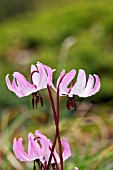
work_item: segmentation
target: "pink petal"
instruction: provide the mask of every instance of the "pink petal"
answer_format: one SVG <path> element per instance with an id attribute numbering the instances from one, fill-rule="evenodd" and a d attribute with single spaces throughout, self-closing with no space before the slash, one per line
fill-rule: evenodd
<path id="1" fill-rule="evenodd" d="M 71 70 L 70 72 L 65 75 L 60 84 L 60 94 L 64 95 L 62 94 L 68 94 L 69 90 L 69 88 L 67 87 L 69 84 L 73 79 L 76 73 L 76 71 L 75 70 Z"/>
<path id="2" fill-rule="evenodd" d="M 45 136 L 38 130 L 36 130 L 35 135 L 36 133 L 36 137 L 38 137 L 38 139 L 40 142 L 41 147 L 43 155 L 44 158 L 45 156 L 45 161 L 48 157 L 49 153 L 49 139 Z"/>
<path id="3" fill-rule="evenodd" d="M 39 73 L 39 84 L 37 84 L 38 90 L 43 89 L 47 87 L 47 75 L 45 70 L 41 63 L 37 63 L 37 65 Z"/>
<path id="4" fill-rule="evenodd" d="M 61 143 L 64 148 L 63 155 L 63 161 L 64 161 L 70 157 L 71 155 L 70 147 L 67 139 L 65 137 L 62 141 L 61 139 Z"/>
<path id="5" fill-rule="evenodd" d="M 63 71 L 61 72 L 59 77 L 58 78 L 56 86 L 57 89 L 59 84 L 59 83 L 62 78 L 65 74 L 65 70 L 61 70 Z"/>
<path id="6" fill-rule="evenodd" d="M 24 152 L 24 148 L 22 143 L 23 139 L 21 138 L 20 137 L 17 141 L 15 137 L 13 144 L 13 149 L 14 153 L 18 160 L 19 159 L 21 161 L 30 161 L 29 157 L 28 157 L 27 153 Z"/>
<path id="7" fill-rule="evenodd" d="M 72 88 L 69 94 L 70 97 L 74 95 L 80 95 L 83 91 L 85 87 L 86 83 L 86 75 L 84 70 L 80 69 L 77 77 L 77 82 L 76 83 Z"/>
<path id="8" fill-rule="evenodd" d="M 6 84 L 7 84 L 9 90 L 12 91 L 13 91 L 12 85 L 9 79 L 9 74 L 7 74 L 5 80 L 6 80 Z"/>
<path id="9" fill-rule="evenodd" d="M 38 89 L 39 86 L 39 82 L 40 84 L 39 78 L 40 80 L 40 75 L 36 66 L 35 65 L 31 65 L 31 70 L 32 78 L 31 76 L 33 84 L 37 86 Z M 35 71 L 36 71 L 36 72 L 35 73 Z M 32 75 L 32 73 L 33 73 L 33 74 Z"/>
<path id="10" fill-rule="evenodd" d="M 93 90 L 94 82 L 94 77 L 91 75 L 89 75 L 88 81 L 86 86 L 83 92 L 83 93 L 80 94 L 79 97 L 86 97 L 90 96 L 89 93 L 90 95 L 92 88 Z"/>
<path id="11" fill-rule="evenodd" d="M 49 159 L 51 152 L 49 148 L 50 146 L 52 148 L 53 145 L 51 141 L 38 130 L 36 130 L 36 135 L 38 138 L 38 139 L 40 142 L 43 154 L 43 158 L 40 158 L 40 160 L 43 164 L 46 160 L 47 163 L 49 160 Z M 54 155 L 57 161 L 57 163 L 60 163 L 60 159 L 55 149 L 54 150 Z M 52 163 L 54 163 L 55 162 L 53 156 L 51 162 Z"/>
<path id="12" fill-rule="evenodd" d="M 42 89 L 47 88 L 47 84 L 50 85 L 52 85 L 52 79 L 53 71 L 54 73 L 55 69 L 52 70 L 51 68 L 39 62 L 37 62 L 36 66 L 34 65 L 31 66 L 31 73 L 34 73 L 32 74 L 32 78 L 33 84 L 35 84 L 37 86 L 38 90 Z M 36 71 L 38 72 L 33 72 Z"/>
<path id="13" fill-rule="evenodd" d="M 11 83 L 8 76 L 10 75 L 6 75 L 6 83 L 8 87 L 8 89 L 12 91 L 20 98 L 26 96 L 27 96 L 32 93 L 37 91 L 36 87 L 28 82 L 23 75 L 18 72 L 14 72 L 13 77 L 12 85 Z"/>
<path id="14" fill-rule="evenodd" d="M 22 97 L 27 96 L 32 93 L 37 91 L 37 88 L 33 85 L 29 83 L 23 75 L 18 72 L 14 72 L 14 74 L 13 75 L 16 80 L 18 89 L 18 93 L 22 95 Z"/>
<path id="15" fill-rule="evenodd" d="M 47 79 L 47 84 L 50 85 L 52 84 L 52 79 L 53 71 L 54 73 L 55 69 L 52 70 L 51 68 L 43 64 L 42 65 L 46 71 L 48 76 Z"/>
<path id="16" fill-rule="evenodd" d="M 101 84 L 100 86 L 100 80 L 98 76 L 94 74 L 94 76 L 96 80 L 95 84 L 92 90 L 91 89 L 91 93 L 89 95 L 91 96 L 98 92 L 100 89 Z"/>
<path id="17" fill-rule="evenodd" d="M 6 81 L 7 86 L 9 90 L 15 92 L 16 94 L 19 98 L 23 96 L 20 94 L 19 94 L 17 86 L 15 80 L 15 78 L 13 78 L 12 85 L 9 79 L 9 74 L 7 74 L 5 79 Z"/>
<path id="18" fill-rule="evenodd" d="M 52 82 L 51 86 L 53 89 L 53 90 L 57 91 L 58 86 L 60 81 L 65 74 L 65 70 L 62 70 L 61 74 L 60 72 L 60 75 L 57 80 L 56 87 L 55 87 Z"/>
<path id="19" fill-rule="evenodd" d="M 38 70 L 36 66 L 32 64 L 31 67 L 31 73 Z"/>
<path id="20" fill-rule="evenodd" d="M 28 151 L 29 159 L 32 160 L 39 159 L 43 157 L 43 155 L 40 145 L 36 142 L 38 141 L 33 139 L 35 138 L 34 135 L 31 133 L 29 133 L 28 138 L 28 142 L 29 140 L 28 145 Z"/>

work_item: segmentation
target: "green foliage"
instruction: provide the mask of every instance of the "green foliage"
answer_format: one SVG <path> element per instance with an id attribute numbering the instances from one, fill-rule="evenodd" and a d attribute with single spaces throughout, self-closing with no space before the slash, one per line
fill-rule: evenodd
<path id="1" fill-rule="evenodd" d="M 33 9 L 34 5 L 33 1 L 29 0 L 18 0 L 20 1 L 16 0 L 10 0 L 10 2 L 7 0 L 2 1 L 2 0 L 0 2 L 0 20 L 2 21 L 7 18 L 16 14 L 27 11 L 31 9 Z"/>

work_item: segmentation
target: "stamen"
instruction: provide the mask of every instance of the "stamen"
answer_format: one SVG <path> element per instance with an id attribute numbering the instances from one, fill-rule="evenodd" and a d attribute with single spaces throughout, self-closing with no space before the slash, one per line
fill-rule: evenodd
<path id="1" fill-rule="evenodd" d="M 42 108 L 43 106 L 43 99 L 40 95 L 40 101 Z"/>
<path id="2" fill-rule="evenodd" d="M 32 99 L 32 106 L 34 110 L 34 106 L 36 103 L 36 108 L 37 108 L 39 101 L 42 107 L 43 105 L 43 100 L 40 94 L 38 93 L 40 92 L 34 92 L 36 93 L 32 93 L 33 98 Z"/>
<path id="3" fill-rule="evenodd" d="M 34 162 L 33 170 L 36 170 L 35 159 Z"/>
<path id="4" fill-rule="evenodd" d="M 44 165 L 42 163 L 39 159 L 34 160 L 38 163 L 38 166 L 39 170 L 45 169 Z"/>
<path id="5" fill-rule="evenodd" d="M 32 106 L 34 110 L 34 101 L 35 103 L 34 98 L 34 94 L 32 94 L 33 98 L 32 96 Z"/>
<path id="6" fill-rule="evenodd" d="M 68 97 L 68 99 L 66 105 L 67 109 L 70 110 L 70 108 L 74 108 L 75 111 L 76 109 L 76 107 L 75 96 L 71 97 Z"/>
<path id="7" fill-rule="evenodd" d="M 36 110 L 39 102 L 39 96 L 36 94 L 35 98 L 36 96 Z"/>
<path id="8" fill-rule="evenodd" d="M 42 164 L 39 159 L 34 160 L 37 162 L 39 170 L 42 170 Z"/>

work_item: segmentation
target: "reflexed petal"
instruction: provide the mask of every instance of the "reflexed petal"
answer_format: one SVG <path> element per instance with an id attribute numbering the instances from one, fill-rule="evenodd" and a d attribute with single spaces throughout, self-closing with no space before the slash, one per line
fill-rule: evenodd
<path id="1" fill-rule="evenodd" d="M 29 159 L 33 160 L 42 158 L 43 156 L 42 151 L 40 145 L 36 142 L 38 141 L 33 139 L 35 138 L 34 135 L 31 133 L 29 133 L 28 138 L 28 142 L 29 140 L 28 145 L 28 151 Z"/>
<path id="2" fill-rule="evenodd" d="M 71 97 L 74 95 L 80 95 L 83 91 L 86 85 L 86 75 L 84 70 L 80 69 L 78 74 L 76 83 L 75 84 L 72 88 L 69 94 L 70 98 Z"/>
<path id="3" fill-rule="evenodd" d="M 15 78 L 13 78 L 12 85 L 9 79 L 9 74 L 7 74 L 5 79 L 6 81 L 7 86 L 9 90 L 15 92 L 15 93 L 20 99 L 22 96 L 19 92 L 17 85 L 15 81 Z"/>
<path id="4" fill-rule="evenodd" d="M 45 70 L 41 63 L 37 63 L 37 65 L 39 73 L 39 82 L 40 83 L 36 84 L 38 88 L 38 90 L 43 89 L 47 87 L 47 75 Z"/>
<path id="5" fill-rule="evenodd" d="M 63 71 L 61 72 L 59 77 L 58 78 L 56 86 L 57 89 L 59 84 L 59 83 L 62 78 L 65 74 L 65 70 L 61 70 Z"/>
<path id="6" fill-rule="evenodd" d="M 46 159 L 47 159 L 49 152 L 49 139 L 45 136 L 38 130 L 36 130 L 35 135 L 36 133 L 36 137 L 38 137 L 38 139 L 40 142 L 42 150 L 43 155 L 45 158 Z"/>
<path id="7" fill-rule="evenodd" d="M 38 87 L 36 88 L 38 88 L 40 81 L 39 83 L 40 75 L 38 72 L 38 70 L 36 66 L 35 65 L 31 65 L 31 72 L 32 76 L 31 74 L 32 83 Z"/>
<path id="8" fill-rule="evenodd" d="M 32 64 L 31 67 L 31 73 L 37 70 L 38 70 L 36 66 Z"/>
<path id="9" fill-rule="evenodd" d="M 52 84 L 52 78 L 53 72 L 57 69 L 53 69 L 53 70 L 49 67 L 43 64 L 42 65 L 46 71 L 48 76 L 47 79 L 47 84 L 50 85 Z"/>
<path id="10" fill-rule="evenodd" d="M 16 80 L 18 92 L 22 97 L 27 96 L 32 93 L 37 91 L 37 88 L 33 85 L 29 83 L 23 75 L 18 72 L 14 72 L 14 74 L 13 75 Z"/>
<path id="11" fill-rule="evenodd" d="M 50 85 L 52 85 L 52 79 L 53 71 L 54 73 L 55 69 L 52 70 L 51 68 L 39 62 L 37 62 L 36 66 L 34 65 L 31 66 L 31 70 L 33 85 L 34 83 L 37 87 L 37 91 L 38 90 L 42 89 L 47 88 L 47 84 Z M 36 71 L 38 72 L 35 72 Z"/>
<path id="12" fill-rule="evenodd" d="M 70 72 L 65 75 L 60 84 L 60 94 L 68 94 L 69 90 L 69 88 L 67 87 L 69 84 L 73 79 L 76 73 L 76 71 L 75 70 L 71 70 Z"/>
<path id="13" fill-rule="evenodd" d="M 6 81 L 6 85 L 7 83 L 8 88 L 10 91 L 14 91 L 14 88 L 13 88 L 11 83 L 9 79 L 9 74 L 7 74 L 5 79 Z"/>
<path id="14" fill-rule="evenodd" d="M 36 133 L 35 133 L 38 138 L 38 139 L 40 142 L 43 154 L 43 158 L 39 160 L 43 163 L 46 161 L 47 163 L 49 160 L 49 159 L 51 152 L 49 148 L 50 146 L 52 148 L 53 145 L 51 141 L 38 130 L 36 130 Z M 57 163 L 60 163 L 60 159 L 56 151 L 56 149 L 54 149 L 54 155 L 56 159 Z M 54 163 L 55 162 L 53 156 L 51 162 L 52 163 Z"/>
<path id="15" fill-rule="evenodd" d="M 6 78 L 6 83 L 8 87 L 8 89 L 12 91 L 20 98 L 26 96 L 27 96 L 32 93 L 35 92 L 36 92 L 36 87 L 28 82 L 23 75 L 18 72 L 14 72 L 13 77 L 12 85 L 11 83 L 8 76 L 9 76 L 7 73 Z"/>
<path id="16" fill-rule="evenodd" d="M 84 93 L 82 93 L 78 96 L 82 97 L 86 97 L 90 96 L 91 90 L 93 89 L 94 83 L 94 77 L 91 75 L 89 75 L 88 81 L 86 86 L 83 92 Z"/>
<path id="17" fill-rule="evenodd" d="M 91 91 L 90 96 L 95 94 L 96 93 L 100 90 L 100 85 L 101 87 L 100 82 L 100 80 L 98 76 L 94 74 L 94 76 L 96 80 L 95 84 L 92 90 Z"/>
<path id="18" fill-rule="evenodd" d="M 62 70 L 61 74 L 60 72 L 60 75 L 57 80 L 56 87 L 55 87 L 52 82 L 51 86 L 53 89 L 53 90 L 57 91 L 58 86 L 60 81 L 65 74 L 65 70 Z"/>
<path id="19" fill-rule="evenodd" d="M 15 137 L 13 144 L 13 149 L 14 153 L 18 160 L 19 159 L 21 161 L 30 161 L 27 153 L 24 152 L 24 148 L 22 143 L 23 139 L 21 138 L 20 137 L 17 141 Z"/>
<path id="20" fill-rule="evenodd" d="M 63 161 L 64 161 L 70 157 L 71 155 L 70 147 L 67 139 L 65 137 L 62 141 L 61 139 L 61 143 L 64 148 L 63 155 Z"/>

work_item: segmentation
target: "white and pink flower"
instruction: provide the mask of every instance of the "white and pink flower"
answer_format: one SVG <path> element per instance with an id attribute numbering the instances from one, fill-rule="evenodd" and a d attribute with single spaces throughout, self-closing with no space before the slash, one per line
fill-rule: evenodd
<path id="1" fill-rule="evenodd" d="M 18 72 L 14 72 L 13 75 L 13 80 L 11 84 L 9 77 L 9 74 L 6 75 L 6 83 L 9 90 L 14 92 L 19 98 L 26 96 L 27 96 L 40 90 L 43 89 L 47 88 L 47 84 L 48 85 L 50 86 L 52 83 L 52 75 L 55 70 L 53 68 L 53 70 L 49 67 L 41 63 L 37 62 L 36 67 L 35 65 L 31 65 L 31 83 L 27 81 L 25 77 L 20 73 Z"/>
<path id="2" fill-rule="evenodd" d="M 100 89 L 100 81 L 99 77 L 95 74 L 92 76 L 93 75 L 89 75 L 88 81 L 86 81 L 86 74 L 84 70 L 80 69 L 79 70 L 77 78 L 76 83 L 74 83 L 74 79 L 76 74 L 76 70 L 72 69 L 74 70 L 72 70 L 66 74 L 64 69 L 60 74 L 60 76 L 59 76 L 57 81 L 56 88 L 52 85 L 53 88 L 56 92 L 59 85 L 59 94 L 60 96 L 67 95 L 69 97 L 74 97 L 72 96 L 76 95 L 74 96 L 85 97 L 83 98 L 91 96 L 97 93 Z M 68 88 L 69 84 L 71 84 L 70 88 L 69 86 Z"/>
<path id="3" fill-rule="evenodd" d="M 45 136 L 38 130 L 37 131 L 36 129 L 35 136 L 31 133 L 28 134 L 28 152 L 27 154 L 24 150 L 23 143 L 22 144 L 23 140 L 22 138 L 17 139 L 19 140 L 14 139 L 13 146 L 13 150 L 15 155 L 18 160 L 26 162 L 29 161 L 39 160 L 38 159 L 43 163 L 48 163 L 48 162 L 51 152 L 50 147 L 51 149 L 53 145 L 50 139 L 49 139 Z M 68 142 L 66 138 L 65 137 L 62 141 L 61 139 L 62 148 L 63 146 L 64 150 L 62 154 L 63 158 L 63 162 L 64 161 L 70 157 L 71 155 L 70 147 Z M 54 157 L 52 157 L 51 164 L 54 163 L 55 163 L 54 156 L 58 164 L 59 162 L 60 164 L 60 159 L 58 154 L 57 153 L 55 149 L 54 148 L 54 153 L 53 151 Z"/>

